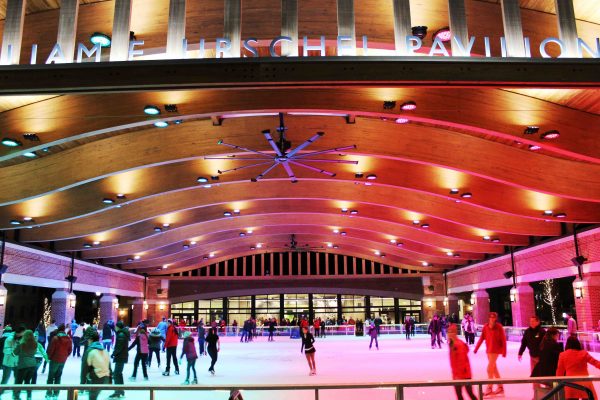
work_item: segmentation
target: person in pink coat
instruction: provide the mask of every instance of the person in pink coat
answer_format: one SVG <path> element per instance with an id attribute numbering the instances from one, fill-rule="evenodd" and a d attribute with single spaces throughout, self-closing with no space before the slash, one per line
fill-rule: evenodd
<path id="1" fill-rule="evenodd" d="M 590 364 L 600 369 L 600 362 L 592 357 L 587 351 L 583 350 L 580 341 L 574 336 L 567 338 L 566 346 L 566 350 L 560 354 L 556 374 L 558 376 L 589 376 L 587 364 Z M 568 387 L 565 387 L 565 399 L 569 400 L 576 399 L 588 399 L 587 394 L 583 391 Z M 592 391 L 594 398 L 598 398 L 592 382 L 573 382 L 588 388 Z"/>

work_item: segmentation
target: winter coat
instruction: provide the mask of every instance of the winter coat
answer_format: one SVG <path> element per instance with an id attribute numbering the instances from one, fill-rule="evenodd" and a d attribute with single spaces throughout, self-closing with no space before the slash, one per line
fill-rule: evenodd
<path id="1" fill-rule="evenodd" d="M 539 361 L 534 368 L 531 375 L 533 377 L 550 376 L 554 376 L 557 370 L 559 357 L 563 350 L 563 344 L 552 340 L 544 340 L 541 345 L 541 349 L 539 355 Z"/>
<path id="2" fill-rule="evenodd" d="M 571 317 L 570 317 L 567 322 L 567 331 L 568 335 L 576 335 L 577 331 L 577 324 L 576 320 Z"/>
<path id="3" fill-rule="evenodd" d="M 18 361 L 18 357 L 14 353 L 14 351 L 18 345 L 18 339 L 16 338 L 14 333 L 10 333 L 8 337 L 6 338 L 5 343 L 3 349 L 4 356 L 3 361 L 3 366 L 7 367 L 16 368 Z"/>
<path id="4" fill-rule="evenodd" d="M 167 330 L 166 336 L 165 345 L 166 348 L 173 347 L 177 347 L 178 343 L 178 334 L 177 330 L 174 325 L 170 324 Z"/>
<path id="5" fill-rule="evenodd" d="M 72 349 L 72 340 L 67 334 L 63 332 L 59 332 L 52 340 L 49 345 L 47 353 L 50 360 L 54 362 L 61 363 L 65 363 L 71 353 Z"/>
<path id="6" fill-rule="evenodd" d="M 195 346 L 193 337 L 189 336 L 189 337 L 185 338 L 183 342 L 181 357 L 185 356 L 188 361 L 191 361 L 197 359 L 198 357 Z"/>
<path id="7" fill-rule="evenodd" d="M 45 344 L 47 339 L 46 329 L 44 325 L 43 324 L 39 324 L 36 329 L 35 332 L 37 332 L 38 336 L 38 337 L 37 341 L 40 343 Z"/>
<path id="8" fill-rule="evenodd" d="M 18 358 L 16 369 L 20 369 L 34 367 L 36 367 L 37 363 L 35 357 L 38 350 L 37 345 L 32 349 L 26 349 L 20 342 L 15 349 L 14 353 Z"/>
<path id="9" fill-rule="evenodd" d="M 149 336 L 149 349 L 160 349 L 160 347 L 162 340 L 161 332 L 157 329 L 154 329 Z"/>
<path id="10" fill-rule="evenodd" d="M 102 340 L 112 340 L 113 334 L 113 329 L 109 323 L 107 322 L 103 325 L 102 334 Z"/>
<path id="11" fill-rule="evenodd" d="M 450 341 L 449 350 L 451 370 L 452 372 L 452 378 L 458 380 L 467 379 L 471 379 L 472 377 L 469 358 L 468 356 L 469 348 L 467 344 L 458 338 L 454 340 Z"/>
<path id="12" fill-rule="evenodd" d="M 463 332 L 468 333 L 475 333 L 475 328 L 474 321 L 470 319 L 464 318 L 462 324 L 462 326 Z"/>
<path id="13" fill-rule="evenodd" d="M 524 352 L 527 347 L 529 350 L 530 357 L 539 357 L 540 353 L 540 346 L 544 337 L 546 330 L 540 326 L 539 326 L 534 329 L 530 327 L 526 329 L 524 333 L 521 341 L 521 345 L 518 353 L 520 357 Z"/>
<path id="14" fill-rule="evenodd" d="M 436 334 L 441 332 L 442 328 L 441 321 L 438 319 L 433 318 L 431 321 L 428 328 L 428 331 L 431 335 L 431 333 Z"/>
<path id="15" fill-rule="evenodd" d="M 82 362 L 82 368 L 81 372 L 82 376 L 82 380 L 87 380 L 93 377 L 98 378 L 106 377 L 110 376 L 110 359 L 107 351 L 105 350 L 100 342 L 92 342 L 89 346 L 84 355 Z"/>
<path id="16" fill-rule="evenodd" d="M 167 322 L 163 321 L 162 321 L 158 324 L 156 329 L 158 329 L 164 339 L 166 337 L 167 329 L 168 331 L 168 326 Z"/>
<path id="17" fill-rule="evenodd" d="M 128 348 L 128 350 L 130 350 L 134 347 L 136 347 L 136 350 L 138 354 L 148 354 L 149 352 L 149 341 L 148 336 L 145 332 L 136 334 L 135 339 Z"/>
<path id="18" fill-rule="evenodd" d="M 72 334 L 73 337 L 77 337 L 82 338 L 84 333 L 84 326 L 82 325 L 78 325 L 76 329 Z"/>
<path id="19" fill-rule="evenodd" d="M 499 354 L 506 358 L 507 347 L 506 346 L 506 338 L 503 326 L 499 323 L 495 323 L 493 328 L 490 328 L 489 324 L 485 324 L 483 328 L 482 333 L 477 343 L 475 348 L 475 352 L 477 351 L 485 339 L 486 345 L 486 353 Z"/>
<path id="20" fill-rule="evenodd" d="M 129 332 L 127 328 L 123 328 L 117 332 L 116 340 L 112 356 L 114 362 L 128 363 L 128 350 L 129 336 Z"/>
<path id="21" fill-rule="evenodd" d="M 596 360 L 585 350 L 579 350 L 569 349 L 560 354 L 556 374 L 558 376 L 588 376 L 589 374 L 587 366 L 588 363 L 600 369 L 600 361 Z M 566 399 L 573 398 L 577 398 L 588 399 L 586 393 L 576 389 L 565 387 L 564 391 Z M 574 383 L 588 388 L 592 391 L 594 398 L 598 398 L 594 389 L 593 382 L 572 382 Z"/>
<path id="22" fill-rule="evenodd" d="M 368 332 L 370 337 L 373 338 L 377 338 L 377 330 L 375 326 L 374 325 L 369 327 L 369 331 Z"/>

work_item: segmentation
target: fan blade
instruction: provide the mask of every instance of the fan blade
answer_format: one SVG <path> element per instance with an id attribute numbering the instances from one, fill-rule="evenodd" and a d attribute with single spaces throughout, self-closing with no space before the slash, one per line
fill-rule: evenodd
<path id="1" fill-rule="evenodd" d="M 320 151 L 310 152 L 298 155 L 294 158 L 299 158 L 304 157 L 330 153 L 342 151 L 351 150 L 356 149 L 356 145 L 350 145 L 352 146 L 347 146 L 336 148 L 329 149 Z"/>
<path id="2" fill-rule="evenodd" d="M 254 150 L 239 146 L 231 144 L 226 143 L 222 141 L 219 141 L 218 144 L 224 145 L 235 149 L 262 155 L 262 156 L 269 157 L 273 157 L 269 155 L 269 154 Z"/>
<path id="3" fill-rule="evenodd" d="M 297 153 L 310 145 L 315 142 L 324 135 L 324 132 L 319 132 L 312 137 L 308 139 L 303 143 L 287 154 L 288 158 L 292 157 Z"/>
<path id="4" fill-rule="evenodd" d="M 256 182 L 261 179 L 269 172 L 279 164 L 274 162 L 273 164 L 260 174 L 255 178 L 250 179 L 254 182 Z"/>
<path id="5" fill-rule="evenodd" d="M 327 175 L 331 177 L 335 177 L 336 175 L 337 174 L 321 169 L 317 168 L 294 161 L 289 161 L 292 163 L 301 167 L 303 167 L 313 171 Z"/>
<path id="6" fill-rule="evenodd" d="M 358 161 L 340 160 L 319 159 L 314 159 L 298 158 L 294 158 L 294 161 L 295 160 L 303 162 L 317 162 L 332 163 L 347 164 L 351 164 L 355 165 L 358 164 Z"/>
<path id="7" fill-rule="evenodd" d="M 288 162 L 281 163 L 282 167 L 283 166 L 287 173 L 292 183 L 297 183 L 297 180 Z"/>
<path id="8" fill-rule="evenodd" d="M 276 152 L 277 156 L 282 156 L 281 150 L 278 148 L 270 133 L 270 130 L 265 130 L 262 132 L 268 142 L 274 150 Z"/>
<path id="9" fill-rule="evenodd" d="M 244 161 L 265 160 L 273 160 L 273 157 L 270 156 L 266 157 L 251 157 L 247 158 L 231 157 L 215 157 L 207 156 L 203 158 L 206 160 L 219 160 L 240 161 Z"/>
<path id="10" fill-rule="evenodd" d="M 267 164 L 272 163 L 272 161 L 264 161 L 266 162 L 256 163 L 252 164 L 238 167 L 232 169 L 224 170 L 218 170 L 218 174 L 222 174 L 239 170 L 249 168 Z"/>

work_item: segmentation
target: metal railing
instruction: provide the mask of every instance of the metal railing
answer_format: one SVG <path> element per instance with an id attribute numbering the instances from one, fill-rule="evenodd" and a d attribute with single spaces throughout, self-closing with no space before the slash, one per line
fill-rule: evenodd
<path id="1" fill-rule="evenodd" d="M 67 391 L 67 400 L 77 400 L 81 391 L 123 391 L 148 392 L 148 400 L 156 400 L 156 393 L 165 392 L 193 391 L 198 392 L 225 391 L 230 392 L 236 390 L 245 391 L 309 391 L 314 393 L 314 400 L 319 400 L 320 393 L 325 391 L 355 389 L 387 389 L 394 390 L 396 400 L 405 400 L 406 396 L 405 389 L 414 388 L 449 387 L 469 385 L 476 387 L 479 394 L 479 399 L 483 398 L 483 390 L 484 386 L 496 384 L 508 385 L 519 384 L 547 384 L 552 382 L 555 388 L 539 400 L 549 399 L 555 394 L 560 392 L 566 386 L 590 392 L 573 382 L 600 382 L 600 377 L 592 376 L 584 377 L 548 377 L 517 379 L 460 380 L 422 381 L 394 382 L 364 383 L 316 384 L 279 384 L 259 385 L 253 384 L 241 385 L 141 385 L 5 385 L 1 387 L 1 391 L 45 391 L 49 390 L 60 391 Z M 595 400 L 592 394 L 588 399 Z"/>

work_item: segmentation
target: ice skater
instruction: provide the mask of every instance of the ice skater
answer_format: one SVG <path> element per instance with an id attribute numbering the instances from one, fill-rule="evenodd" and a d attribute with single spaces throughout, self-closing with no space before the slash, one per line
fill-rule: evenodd
<path id="1" fill-rule="evenodd" d="M 191 384 L 198 384 L 197 377 L 195 366 L 196 361 L 198 357 L 195 346 L 193 337 L 191 336 L 191 332 L 187 331 L 183 332 L 183 341 L 182 352 L 180 358 L 181 361 L 185 355 L 187 362 L 187 369 L 186 378 L 183 385 L 190 385 L 190 370 L 193 372 L 194 379 L 192 380 Z"/>
<path id="2" fill-rule="evenodd" d="M 218 354 L 220 351 L 220 342 L 216 327 L 211 327 L 205 340 L 206 344 L 206 351 L 211 359 L 211 364 L 208 371 L 213 375 L 215 375 L 214 367 L 216 363 L 218 358 Z"/>
<path id="3" fill-rule="evenodd" d="M 466 380 L 472 378 L 470 363 L 468 356 L 469 346 L 464 342 L 458 338 L 457 329 L 456 324 L 451 324 L 447 331 L 450 356 L 450 361 L 453 380 Z M 471 400 L 477 400 L 477 397 L 475 396 L 471 385 L 456 385 L 455 389 L 458 400 L 463 400 L 462 389 L 465 388 L 467 394 Z"/>
<path id="4" fill-rule="evenodd" d="M 374 324 L 375 323 L 371 323 L 371 324 L 369 327 L 368 333 L 371 339 L 370 340 L 369 350 L 371 350 L 373 342 L 374 340 L 375 342 L 377 351 L 379 349 L 378 345 L 377 330 Z"/>
<path id="5" fill-rule="evenodd" d="M 503 326 L 497 322 L 497 313 L 492 311 L 489 315 L 489 320 L 487 324 L 483 326 L 482 334 L 474 350 L 475 355 L 484 340 L 486 343 L 486 350 L 488 361 L 487 373 L 489 379 L 501 379 L 496 363 L 500 355 L 505 358 L 507 353 L 506 338 Z M 499 384 L 496 391 L 493 390 L 493 385 L 488 385 L 486 391 L 484 392 L 484 396 L 496 395 L 504 395 L 503 385 Z"/>
<path id="6" fill-rule="evenodd" d="M 431 348 L 434 349 L 436 341 L 439 348 L 441 349 L 441 322 L 437 314 L 435 314 L 430 322 L 428 329 L 428 331 L 431 336 Z"/>
<path id="7" fill-rule="evenodd" d="M 310 370 L 309 376 L 313 376 L 317 374 L 316 373 L 315 354 L 316 350 L 313 344 L 314 344 L 315 340 L 313 335 L 309 331 L 308 327 L 304 326 L 301 330 L 301 343 L 302 341 L 301 350 L 301 354 L 303 350 L 307 360 Z"/>

